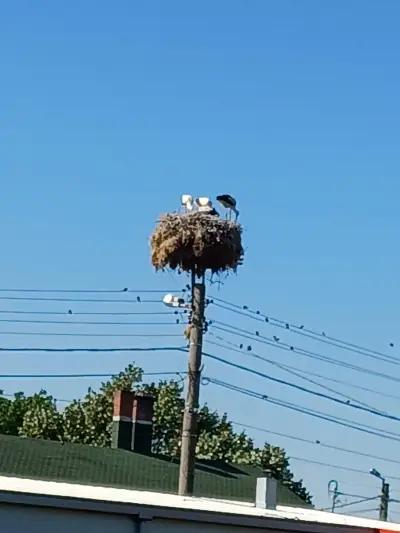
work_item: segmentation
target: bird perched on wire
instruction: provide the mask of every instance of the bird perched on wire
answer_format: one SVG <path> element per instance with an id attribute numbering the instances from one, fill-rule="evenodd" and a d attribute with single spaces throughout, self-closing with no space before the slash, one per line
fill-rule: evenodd
<path id="1" fill-rule="evenodd" d="M 234 199 L 231 195 L 225 194 L 217 196 L 217 201 L 219 201 L 223 207 L 229 210 L 229 220 L 231 217 L 231 212 L 235 213 L 235 219 L 236 221 L 239 215 L 239 212 L 236 207 L 237 203 L 235 197 Z"/>
<path id="2" fill-rule="evenodd" d="M 200 198 L 196 198 L 195 202 L 198 208 L 199 212 L 215 216 L 219 216 L 219 214 L 214 208 L 210 199 L 206 197 L 198 197 Z"/>

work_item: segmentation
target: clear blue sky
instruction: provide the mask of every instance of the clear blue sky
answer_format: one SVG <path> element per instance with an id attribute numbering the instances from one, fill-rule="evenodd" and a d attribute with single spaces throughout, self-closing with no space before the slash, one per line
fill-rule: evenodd
<path id="1" fill-rule="evenodd" d="M 181 192 L 214 196 L 225 191 L 238 197 L 246 249 L 246 265 L 226 282 L 220 296 L 382 350 L 399 353 L 399 197 L 400 47 L 398 31 L 400 4 L 395 1 L 227 1 L 194 3 L 181 1 L 109 2 L 89 0 L 85 2 L 13 2 L 2 5 L 0 38 L 2 81 L 0 88 L 0 177 L 1 286 L 51 288 L 178 288 L 184 280 L 152 272 L 149 261 L 148 238 L 159 212 L 177 208 Z M 242 397 L 208 386 L 202 395 L 212 406 L 227 411 L 236 420 L 397 458 L 398 445 L 352 432 L 253 401 L 246 408 Z M 128 355 L 78 356 L 2 355 L 4 372 L 117 371 L 132 358 Z M 205 372 L 296 402 L 397 431 L 398 422 L 387 423 L 321 402 L 208 362 Z M 293 469 L 317 496 L 316 504 L 327 504 L 326 483 L 335 476 L 347 491 L 370 495 L 376 492 L 374 479 L 293 461 Z M 152 339 L 87 339 L 1 335 L 5 346 L 89 346 L 148 345 Z M 400 476 L 395 466 L 319 449 L 277 437 L 270 440 L 286 447 L 290 454 L 366 469 L 374 466 Z M 30 392 L 42 386 L 60 398 L 82 394 L 89 382 L 6 382 L 1 385 L 8 393 L 22 388 Z M 396 393 L 396 384 L 312 362 L 312 369 Z M 400 375 L 396 368 L 296 338 L 296 343 L 345 360 Z M 169 353 L 135 358 L 147 370 L 183 369 L 183 357 Z M 72 305 L 2 301 L 1 309 L 42 309 L 61 311 Z M 1 324 L 1 331 L 71 331 L 70 326 Z M 307 360 L 260 346 L 261 353 L 304 368 Z M 398 404 L 365 393 L 362 400 L 398 413 Z M 246 328 L 254 326 L 244 319 L 210 310 L 210 314 Z M 266 365 L 248 359 L 249 366 L 272 372 Z M 225 356 L 240 362 L 240 355 L 222 351 Z M 94 309 L 82 304 L 73 310 Z M 73 331 L 96 331 L 88 326 Z M 258 443 L 263 435 L 252 432 Z"/>

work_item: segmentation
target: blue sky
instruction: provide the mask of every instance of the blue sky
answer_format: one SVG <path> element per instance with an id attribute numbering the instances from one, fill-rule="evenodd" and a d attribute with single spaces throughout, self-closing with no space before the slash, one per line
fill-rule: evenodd
<path id="1" fill-rule="evenodd" d="M 108 1 L 15 3 L 2 6 L 0 43 L 2 71 L 0 122 L 0 219 L 2 288 L 141 288 L 178 289 L 187 281 L 171 274 L 155 274 L 150 266 L 148 238 L 160 212 L 177 209 L 181 192 L 213 196 L 225 191 L 237 196 L 243 225 L 247 260 L 236 276 L 231 276 L 220 291 L 222 297 L 396 355 L 398 351 L 399 251 L 399 91 L 400 87 L 398 22 L 400 6 L 396 1 L 229 1 L 190 3 L 180 1 L 120 2 L 112 7 Z M 353 447 L 391 457 L 397 456 L 396 444 L 364 436 L 251 400 L 247 408 L 242 397 L 209 386 L 201 394 L 214 407 L 228 411 L 234 420 Z M 85 356 L 3 355 L 3 372 L 116 371 L 133 358 L 125 352 L 119 355 Z M 233 370 L 231 375 L 217 363 L 206 362 L 206 373 L 296 402 L 396 431 L 396 422 L 389 423 L 341 409 Z M 374 479 L 293 461 L 295 474 L 304 478 L 321 505 L 327 504 L 326 483 L 334 476 L 348 492 L 376 493 Z M 364 469 L 375 466 L 396 475 L 393 465 L 307 447 L 286 439 L 274 438 L 292 454 Z M 4 346 L 119 346 L 121 339 L 17 336 L 1 335 Z M 82 394 L 89 382 L 7 381 L 1 385 L 8 393 L 23 388 L 30 392 L 42 386 L 60 398 Z M 396 393 L 396 384 L 312 362 L 312 370 Z M 180 354 L 140 355 L 135 360 L 148 371 L 184 369 L 185 363 Z M 296 338 L 297 344 L 358 364 L 395 373 L 396 368 Z M 65 304 L 2 301 L 1 310 L 66 310 Z M 1 324 L 0 331 L 70 332 L 72 326 Z M 305 368 L 307 361 L 260 346 L 263 354 Z M 255 328 L 250 322 L 210 308 L 210 315 L 245 328 Z M 266 372 L 263 364 L 224 350 L 222 355 Z M 393 402 L 364 393 L 363 400 L 396 412 Z M 130 345 L 148 346 L 150 339 L 129 339 Z M 74 312 L 95 309 L 89 304 L 74 304 Z M 164 332 L 172 329 L 147 327 L 146 332 Z M 122 306 L 108 304 L 107 309 L 117 311 Z M 96 331 L 87 326 L 73 331 Z M 252 432 L 258 442 L 263 436 Z"/>

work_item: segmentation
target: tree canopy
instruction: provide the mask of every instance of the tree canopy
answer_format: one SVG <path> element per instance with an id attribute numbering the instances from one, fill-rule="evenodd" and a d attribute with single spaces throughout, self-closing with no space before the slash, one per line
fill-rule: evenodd
<path id="1" fill-rule="evenodd" d="M 184 402 L 182 395 L 183 389 L 182 380 L 173 380 L 147 384 L 142 381 L 143 373 L 142 369 L 132 364 L 117 375 L 102 383 L 98 391 L 90 389 L 82 399 L 72 401 L 65 409 L 60 409 L 55 399 L 43 390 L 29 397 L 20 391 L 11 399 L 0 396 L 0 433 L 19 436 L 86 444 L 103 447 L 110 447 L 113 406 L 113 393 L 117 390 L 140 391 L 150 393 L 155 397 L 153 428 L 153 453 L 171 457 L 179 457 L 180 447 L 180 439 Z M 221 415 L 204 404 L 200 407 L 199 420 L 199 436 L 197 446 L 197 455 L 198 459 L 218 460 L 238 464 L 257 465 L 268 471 L 307 503 L 311 503 L 311 496 L 303 485 L 302 480 L 295 481 L 285 451 L 281 448 L 266 442 L 262 448 L 256 447 L 253 441 L 244 431 L 236 432 L 226 413 Z"/>

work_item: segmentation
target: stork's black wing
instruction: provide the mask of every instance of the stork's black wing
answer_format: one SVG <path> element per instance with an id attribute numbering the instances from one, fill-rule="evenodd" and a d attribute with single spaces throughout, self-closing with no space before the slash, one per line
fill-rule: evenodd
<path id="1" fill-rule="evenodd" d="M 236 205 L 236 201 L 231 195 L 225 194 L 223 195 L 221 195 L 217 196 L 217 200 L 222 203 L 224 203 L 232 207 L 235 207 Z"/>

